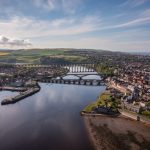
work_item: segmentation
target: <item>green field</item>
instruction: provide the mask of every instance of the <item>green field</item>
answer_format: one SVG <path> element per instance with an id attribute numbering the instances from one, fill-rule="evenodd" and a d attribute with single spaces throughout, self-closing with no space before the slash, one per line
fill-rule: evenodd
<path id="1" fill-rule="evenodd" d="M 30 49 L 26 50 L 12 50 L 7 52 L 7 53 L 3 51 L 0 51 L 0 62 L 9 63 L 40 63 L 40 59 L 44 57 L 51 58 L 60 59 L 65 61 L 63 62 L 80 62 L 85 60 L 86 59 L 85 57 L 77 56 L 73 55 L 73 56 L 66 53 L 66 52 L 70 50 L 67 49 Z"/>

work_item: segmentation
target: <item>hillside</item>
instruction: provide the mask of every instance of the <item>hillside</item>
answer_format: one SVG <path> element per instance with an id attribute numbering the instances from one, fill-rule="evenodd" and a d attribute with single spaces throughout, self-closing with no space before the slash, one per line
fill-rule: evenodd
<path id="1" fill-rule="evenodd" d="M 61 48 L 57 49 L 57 48 L 55 49 L 29 49 L 11 50 L 0 50 L 0 62 L 7 63 L 43 63 L 43 60 L 47 62 L 47 58 L 48 60 L 49 58 L 54 62 L 58 61 L 63 63 L 82 62 L 86 62 L 87 58 L 87 56 L 101 54 L 103 55 L 104 54 L 106 55 L 123 54 L 119 52 L 114 52 L 102 50 L 83 49 L 69 49 Z"/>

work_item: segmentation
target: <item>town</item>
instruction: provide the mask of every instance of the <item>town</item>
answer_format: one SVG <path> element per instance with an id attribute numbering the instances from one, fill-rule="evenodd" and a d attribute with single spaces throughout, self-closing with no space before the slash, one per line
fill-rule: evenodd
<path id="1" fill-rule="evenodd" d="M 94 69 L 103 79 L 103 80 L 107 86 L 107 92 L 109 91 L 110 96 L 114 98 L 119 99 L 118 103 L 120 110 L 126 110 L 129 112 L 133 112 L 138 114 L 143 115 L 149 118 L 150 116 L 150 60 L 150 56 L 132 54 L 116 52 L 105 51 L 87 50 L 80 49 L 75 51 L 71 50 L 65 51 L 64 54 L 65 56 L 84 57 L 84 62 L 86 64 L 92 63 L 92 66 L 88 65 L 87 67 Z M 48 57 L 43 57 L 40 64 L 19 64 L 1 63 L 0 68 L 0 82 L 1 90 L 5 89 L 9 90 L 10 88 L 14 90 L 21 90 L 21 88 L 25 88 L 29 90 L 31 87 L 35 87 L 41 81 L 59 77 L 66 74 L 69 70 L 63 66 L 71 64 L 70 65 L 74 64 L 73 63 L 82 65 L 84 63 L 81 61 L 77 60 L 74 62 L 67 62 L 61 58 L 60 62 L 58 57 L 50 56 Z"/>
<path id="2" fill-rule="evenodd" d="M 150 150 L 150 0 L 0 0 L 0 150 Z"/>
<path id="3" fill-rule="evenodd" d="M 21 67 L 16 65 L 5 64 L 4 66 L 4 64 L 0 66 L 0 90 L 3 90 L 16 91 L 21 93 L 15 97 L 11 97 L 7 99 L 4 99 L 1 103 L 2 105 L 11 104 L 15 103 L 23 99 L 36 93 L 40 91 L 40 87 L 38 83 L 38 81 L 42 81 L 43 79 L 50 78 L 50 79 L 52 78 L 66 74 L 68 71 L 67 69 L 58 67 L 59 66 L 50 66 L 42 67 L 44 66 L 32 67 L 25 67 L 21 65 Z"/>
<path id="4" fill-rule="evenodd" d="M 107 83 L 107 92 L 109 91 L 110 96 L 114 98 L 119 99 L 118 108 L 121 108 L 120 111 L 129 112 L 144 116 L 146 116 L 146 118 L 150 118 L 150 56 L 137 55 L 133 55 L 125 53 L 123 54 L 119 53 L 115 55 L 112 53 L 106 52 L 102 52 L 105 54 L 100 54 L 89 52 L 89 55 L 87 52 L 86 56 L 92 61 L 96 64 L 95 67 L 96 71 L 103 75 L 105 79 L 106 85 Z M 83 51 L 79 53 L 83 56 L 84 55 Z"/>

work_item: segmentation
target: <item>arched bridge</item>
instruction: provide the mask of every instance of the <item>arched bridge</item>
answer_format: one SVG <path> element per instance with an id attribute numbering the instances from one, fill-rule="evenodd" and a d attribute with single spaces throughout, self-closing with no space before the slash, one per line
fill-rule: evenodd
<path id="1" fill-rule="evenodd" d="M 102 80 L 98 80 L 94 79 L 95 80 L 91 79 L 83 79 L 85 80 L 81 79 L 83 80 L 77 79 L 42 79 L 41 82 L 45 83 L 49 83 L 64 84 L 71 84 L 78 85 L 93 86 L 104 86 L 105 84 Z"/>
<path id="2" fill-rule="evenodd" d="M 95 72 L 94 67 L 96 65 L 89 63 L 81 63 L 79 64 L 55 64 L 47 65 L 33 64 L 17 64 L 13 65 L 16 67 L 27 68 L 41 68 L 56 67 L 61 67 L 69 69 L 69 71 L 73 73 L 78 72 Z"/>
<path id="3" fill-rule="evenodd" d="M 71 73 L 73 72 L 69 73 L 66 75 L 61 76 L 60 78 L 63 78 L 69 76 L 74 76 L 79 78 L 80 79 L 84 78 L 82 77 L 91 76 L 98 76 L 99 77 L 101 75 L 96 72 L 91 72 L 90 74 L 90 72 L 82 74 L 84 73 L 80 72 L 82 73 L 78 72 L 80 73 Z"/>

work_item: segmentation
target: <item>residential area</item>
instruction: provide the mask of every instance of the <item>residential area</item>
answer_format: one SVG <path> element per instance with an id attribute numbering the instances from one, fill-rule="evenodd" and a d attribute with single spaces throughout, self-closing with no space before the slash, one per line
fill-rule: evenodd
<path id="1" fill-rule="evenodd" d="M 108 86 L 108 88 L 113 89 L 117 90 L 116 91 L 121 93 L 121 104 L 122 108 L 131 111 L 148 116 L 150 116 L 150 74 L 149 70 L 147 70 L 146 66 L 143 66 L 141 62 L 141 64 L 139 63 L 137 64 L 133 63 L 131 64 L 127 64 L 123 66 L 120 68 L 115 69 L 114 74 L 114 76 L 112 77 L 107 78 Z"/>

